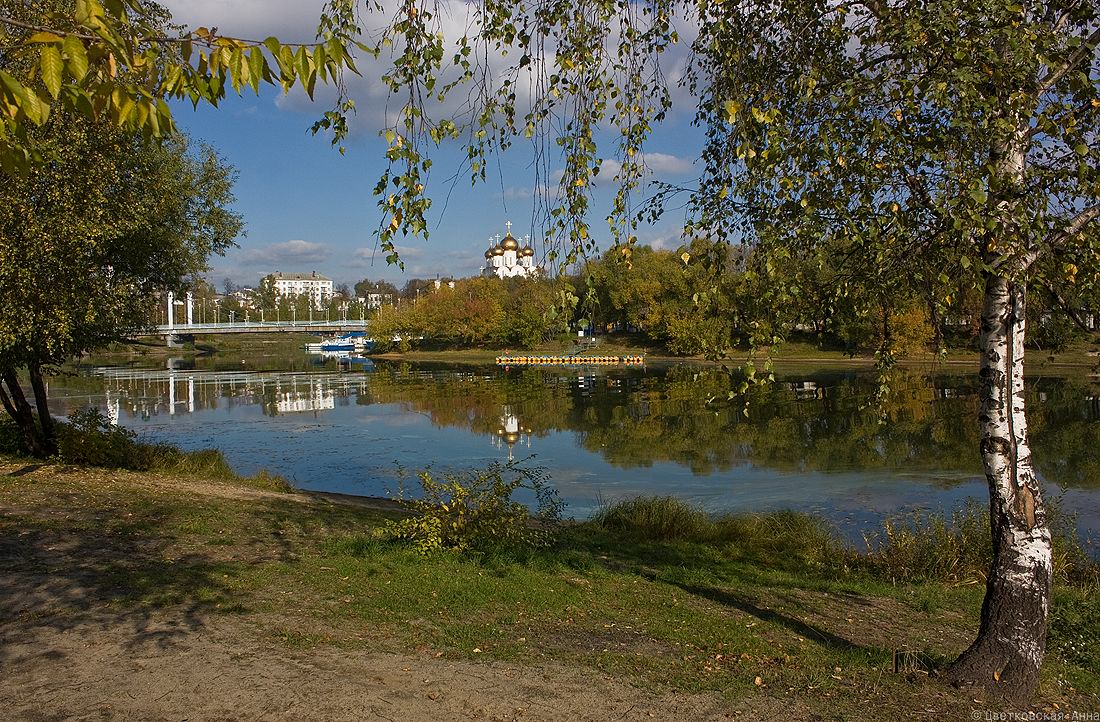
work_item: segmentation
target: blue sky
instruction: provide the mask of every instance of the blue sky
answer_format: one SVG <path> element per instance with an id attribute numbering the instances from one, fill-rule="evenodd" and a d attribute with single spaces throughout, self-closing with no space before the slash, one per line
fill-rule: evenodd
<path id="1" fill-rule="evenodd" d="M 219 288 L 225 278 L 250 286 L 268 272 L 317 272 L 349 285 L 363 278 L 387 279 L 400 285 L 412 277 L 465 276 L 478 274 L 490 236 L 505 233 L 505 221 L 512 221 L 515 236 L 531 233 L 537 250 L 542 251 L 537 229 L 533 229 L 534 177 L 531 148 L 521 143 L 496 161 L 488 183 L 471 187 L 468 176 L 448 182 L 462 166 L 457 144 L 432 153 L 434 164 L 427 190 L 433 199 L 429 240 L 409 239 L 399 246 L 407 270 L 388 265 L 377 250 L 374 232 L 381 218 L 371 191 L 384 167 L 385 141 L 378 135 L 384 124 L 385 95 L 371 62 L 359 63 L 364 74 L 349 85 L 360 109 L 344 157 L 325 138 L 309 134 L 310 124 L 329 107 L 330 92 L 320 90 L 316 104 L 298 92 L 286 97 L 270 87 L 257 96 L 231 97 L 217 109 L 180 103 L 175 109 L 177 124 L 195 140 L 211 145 L 238 170 L 236 209 L 243 215 L 248 233 L 226 257 L 213 259 L 209 277 Z M 322 2 L 315 0 L 166 0 L 178 23 L 216 27 L 221 34 L 254 39 L 274 35 L 287 42 L 311 39 Z M 646 152 L 656 179 L 687 183 L 699 172 L 692 159 L 698 157 L 701 135 L 689 126 L 692 108 L 679 108 L 656 133 Z M 639 241 L 661 247 L 676 247 L 681 217 L 671 215 L 656 226 L 641 228 Z M 596 234 L 606 227 L 608 188 L 597 189 L 596 205 L 590 221 Z M 460 0 L 449 0 L 454 7 L 462 8 Z"/>

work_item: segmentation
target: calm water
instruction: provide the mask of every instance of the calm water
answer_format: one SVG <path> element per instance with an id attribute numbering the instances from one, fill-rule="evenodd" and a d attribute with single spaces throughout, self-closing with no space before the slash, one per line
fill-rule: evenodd
<path id="1" fill-rule="evenodd" d="M 249 473 L 264 467 L 280 473 L 302 488 L 381 496 L 396 485 L 396 467 L 477 468 L 492 460 L 528 459 L 546 469 L 568 505 L 566 514 L 582 519 L 602 501 L 647 494 L 672 494 L 713 510 L 799 509 L 825 513 L 850 533 L 884 517 L 919 510 L 950 511 L 971 498 L 985 504 L 986 490 L 976 449 L 976 397 L 971 377 L 911 374 L 896 379 L 883 425 L 873 405 L 873 378 L 857 371 L 784 374 L 774 388 L 753 398 L 747 417 L 741 408 L 706 402 L 710 398 L 723 398 L 731 383 L 722 373 L 686 368 L 603 368 L 574 371 L 378 364 L 372 370 L 344 373 L 301 357 L 281 365 L 294 371 L 242 371 L 230 359 L 204 359 L 191 369 L 83 368 L 79 375 L 54 379 L 50 391 L 57 413 L 93 404 L 149 440 L 167 441 L 189 449 L 218 447 L 238 471 Z M 1100 389 L 1085 379 L 1050 378 L 1030 381 L 1029 396 L 1034 455 L 1052 498 L 1076 514 L 1081 532 L 1100 527 Z"/>

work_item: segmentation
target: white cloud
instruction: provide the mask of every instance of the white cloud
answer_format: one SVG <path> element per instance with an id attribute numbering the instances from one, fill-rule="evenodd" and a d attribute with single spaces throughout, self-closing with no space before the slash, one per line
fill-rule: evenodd
<path id="1" fill-rule="evenodd" d="M 257 40 L 261 40 L 269 36 L 275 36 L 286 42 L 308 42 L 314 39 L 319 18 L 324 4 L 324 0 L 162 0 L 162 4 L 172 12 L 174 22 L 190 27 L 218 28 L 219 34 Z"/>
<path id="2" fill-rule="evenodd" d="M 239 263 L 257 266 L 268 266 L 275 270 L 281 270 L 297 266 L 321 263 L 328 258 L 329 250 L 326 244 L 296 239 L 257 248 L 244 249 L 235 255 L 235 260 Z"/>
<path id="3" fill-rule="evenodd" d="M 216 27 L 221 34 L 258 40 L 273 34 L 284 42 L 308 42 L 312 40 L 324 4 L 323 0 L 164 0 L 176 21 L 188 26 Z M 389 102 L 389 89 L 379 79 L 391 66 L 392 59 L 405 50 L 394 44 L 378 58 L 366 56 L 355 59 L 362 75 L 346 74 L 345 79 L 350 95 L 357 102 L 358 112 L 349 120 L 353 133 L 371 135 L 396 124 L 401 98 Z M 686 71 L 691 43 L 697 34 L 697 23 L 691 18 L 677 23 L 680 42 L 668 48 L 660 57 L 660 75 L 668 85 L 674 101 L 674 112 L 689 111 L 695 105 L 689 91 L 678 86 Z M 458 39 L 465 36 L 475 39 L 478 34 L 479 11 L 477 4 L 464 0 L 438 0 L 435 10 L 436 29 L 445 37 L 444 60 L 447 64 L 458 48 Z M 547 64 L 553 65 L 555 54 L 553 40 L 547 40 L 544 55 L 513 76 L 512 90 L 516 93 L 518 118 L 522 118 L 535 95 L 535 87 Z M 314 102 L 297 86 L 289 95 L 279 97 L 275 104 L 282 109 L 318 114 L 331 106 L 336 91 L 327 86 L 318 86 Z M 397 14 L 398 0 L 383 0 L 382 9 L 363 13 L 361 21 L 366 38 L 375 38 L 383 27 Z M 469 96 L 459 88 L 443 103 L 427 109 L 432 117 L 454 117 L 468 110 Z M 481 71 L 493 78 L 501 79 L 515 62 L 515 57 L 503 57 L 491 50 L 480 57 Z M 616 23 L 603 42 L 611 55 L 621 40 Z M 459 70 L 452 68 L 436 85 L 441 87 L 459 75 Z M 431 104 L 430 96 L 424 102 Z"/>

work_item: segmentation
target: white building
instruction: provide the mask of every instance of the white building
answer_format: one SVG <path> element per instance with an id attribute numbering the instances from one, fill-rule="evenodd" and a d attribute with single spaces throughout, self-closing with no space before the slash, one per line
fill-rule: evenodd
<path id="1" fill-rule="evenodd" d="M 512 236 L 510 229 L 512 225 L 510 221 L 507 225 L 508 231 L 503 240 L 489 248 L 485 253 L 486 264 L 483 270 L 483 275 L 490 276 L 494 275 L 500 278 L 513 277 L 534 277 L 538 275 L 541 269 L 536 265 L 534 260 L 535 250 L 531 247 L 529 236 L 524 238 L 525 244 L 521 249 L 518 241 Z M 490 241 L 500 239 L 499 235 Z"/>
<path id="2" fill-rule="evenodd" d="M 271 277 L 274 290 L 277 297 L 294 297 L 305 295 L 310 298 L 313 306 L 317 309 L 324 308 L 333 296 L 333 281 L 314 272 L 310 274 L 288 273 L 275 272 Z"/>

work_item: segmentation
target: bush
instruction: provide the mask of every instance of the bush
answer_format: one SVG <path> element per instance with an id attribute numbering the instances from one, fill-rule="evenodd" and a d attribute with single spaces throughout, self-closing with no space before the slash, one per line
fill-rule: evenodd
<path id="1" fill-rule="evenodd" d="M 407 498 L 403 487 L 394 496 L 413 512 L 410 516 L 387 523 L 387 530 L 392 536 L 413 543 L 420 552 L 426 554 L 443 549 L 460 550 L 484 550 L 509 546 L 546 547 L 554 541 L 562 507 L 557 492 L 550 486 L 541 470 L 527 468 L 513 462 L 503 465 L 495 462 L 483 471 L 449 472 L 437 476 L 427 469 L 417 474 L 422 497 Z M 513 494 L 524 489 L 534 497 L 535 513 L 533 518 L 527 506 L 513 498 Z"/>
<path id="2" fill-rule="evenodd" d="M 908 520 L 885 520 L 881 530 L 863 535 L 867 549 L 866 554 L 858 555 L 856 562 L 869 571 L 892 580 L 909 582 L 926 581 L 984 581 L 991 562 L 992 551 L 988 511 L 971 500 L 964 508 L 953 513 L 949 522 L 943 515 L 915 512 Z"/>
<path id="3" fill-rule="evenodd" d="M 19 456 L 27 454 L 27 450 L 24 441 L 23 436 L 19 428 L 11 418 L 6 415 L 0 418 L 0 454 Z"/>
<path id="4" fill-rule="evenodd" d="M 693 543 L 734 545 L 738 554 L 773 564 L 821 566 L 835 560 L 839 565 L 843 560 L 842 546 L 829 526 L 822 520 L 809 514 L 787 511 L 713 516 L 678 499 L 666 497 L 640 497 L 604 506 L 592 519 L 594 524 L 632 539 L 648 541 L 680 541 Z"/>
<path id="5" fill-rule="evenodd" d="M 153 466 L 156 447 L 138 443 L 134 432 L 112 424 L 102 412 L 92 407 L 86 407 L 70 415 L 67 423 L 58 423 L 58 457 L 63 462 L 78 465 L 139 470 L 147 470 Z"/>

